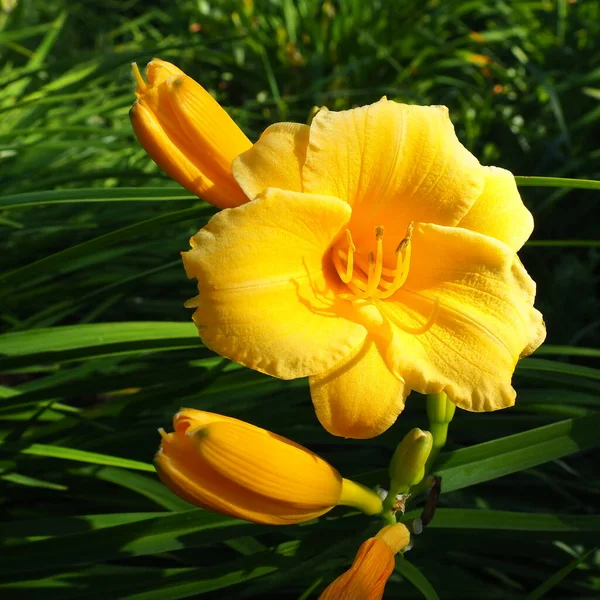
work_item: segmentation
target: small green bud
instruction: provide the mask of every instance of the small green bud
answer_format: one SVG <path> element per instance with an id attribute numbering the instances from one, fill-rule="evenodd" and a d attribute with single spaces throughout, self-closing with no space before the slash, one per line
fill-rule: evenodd
<path id="1" fill-rule="evenodd" d="M 391 485 L 389 494 L 394 496 L 408 491 L 410 487 L 419 483 L 423 478 L 425 474 L 425 466 L 433 445 L 433 438 L 430 432 L 422 430 L 418 428 L 414 428 L 406 435 L 397 447 L 390 463 L 389 470 Z"/>

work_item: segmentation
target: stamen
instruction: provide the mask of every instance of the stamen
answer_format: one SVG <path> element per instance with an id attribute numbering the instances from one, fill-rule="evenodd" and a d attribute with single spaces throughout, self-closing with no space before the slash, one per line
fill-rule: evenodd
<path id="1" fill-rule="evenodd" d="M 384 299 L 391 297 L 394 293 L 404 285 L 408 277 L 410 265 L 411 253 L 411 244 L 406 244 L 404 255 L 401 251 L 397 253 L 397 263 L 396 268 L 394 271 L 394 278 L 392 282 L 383 286 L 388 291 L 382 292 L 378 295 L 379 298 Z"/>
<path id="2" fill-rule="evenodd" d="M 137 84 L 137 88 L 136 92 L 139 94 L 144 94 L 147 89 L 147 85 L 142 76 L 137 63 L 133 62 L 132 65 L 132 70 Z"/>
<path id="3" fill-rule="evenodd" d="M 373 229 L 376 237 L 376 253 L 374 256 L 372 252 L 369 253 L 369 266 L 366 292 L 368 296 L 378 296 L 378 287 L 381 280 L 383 264 L 383 238 L 384 230 L 382 226 L 378 226 Z"/>
<path id="4" fill-rule="evenodd" d="M 365 299 L 370 296 L 366 293 L 366 287 L 365 289 L 364 284 L 355 278 L 347 284 L 350 289 L 358 299 Z"/>
<path id="5" fill-rule="evenodd" d="M 414 221 L 410 222 L 407 228 L 407 231 L 404 238 L 399 244 L 396 250 L 396 253 L 401 252 L 409 243 L 411 241 L 412 235 L 414 228 Z"/>
<path id="6" fill-rule="evenodd" d="M 383 273 L 388 276 L 393 276 L 393 280 L 390 285 L 388 282 L 382 281 L 382 286 L 386 291 L 378 293 L 378 297 L 382 299 L 386 299 L 392 296 L 396 291 L 402 287 L 408 278 L 411 256 L 411 239 L 414 227 L 414 222 L 409 223 L 405 237 L 398 245 L 396 249 L 396 267 L 394 270 L 384 269 Z"/>
<path id="7" fill-rule="evenodd" d="M 384 253 L 383 248 L 384 227 L 380 226 L 375 227 L 376 249 L 367 255 L 367 261 L 361 256 L 354 257 L 356 249 L 350 230 L 346 229 L 346 234 L 348 249 L 347 253 L 341 249 L 335 249 L 332 254 L 334 265 L 341 279 L 359 299 L 371 298 L 376 299 L 385 299 L 391 297 L 407 280 L 410 265 L 411 249 L 411 239 L 414 225 L 412 221 L 408 226 L 405 237 L 398 245 L 396 249 L 396 267 L 392 269 L 383 266 Z M 393 279 L 390 281 L 383 279 L 384 276 Z"/>
<path id="8" fill-rule="evenodd" d="M 161 436 L 161 437 L 163 440 L 167 440 L 168 439 L 168 435 L 164 429 L 165 428 L 159 428 L 158 431 Z"/>
<path id="9" fill-rule="evenodd" d="M 341 257 L 347 259 L 346 271 L 344 275 L 340 274 L 341 280 L 345 283 L 349 283 L 352 279 L 353 272 L 354 268 L 354 253 L 356 249 L 355 245 L 354 245 L 351 233 L 349 229 L 346 229 L 346 233 L 348 248 L 348 253 L 345 258 L 340 251 Z"/>
<path id="10" fill-rule="evenodd" d="M 375 257 L 373 252 L 369 252 L 368 257 L 368 272 L 366 292 L 368 296 L 374 296 L 377 290 L 378 279 L 375 278 Z"/>

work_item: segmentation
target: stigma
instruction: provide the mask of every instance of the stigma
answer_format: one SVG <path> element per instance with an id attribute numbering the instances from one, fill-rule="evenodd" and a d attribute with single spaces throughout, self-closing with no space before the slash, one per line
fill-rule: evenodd
<path id="1" fill-rule="evenodd" d="M 350 230 L 346 229 L 346 249 L 335 247 L 332 251 L 333 262 L 341 281 L 345 283 L 356 297 L 362 299 L 385 299 L 390 297 L 402 287 L 408 277 L 411 253 L 411 239 L 414 226 L 414 222 L 410 222 L 405 236 L 395 248 L 395 269 L 386 268 L 383 263 L 384 251 L 384 226 L 378 226 L 374 227 L 375 243 L 375 250 L 370 252 L 366 261 L 356 254 L 356 249 Z"/>

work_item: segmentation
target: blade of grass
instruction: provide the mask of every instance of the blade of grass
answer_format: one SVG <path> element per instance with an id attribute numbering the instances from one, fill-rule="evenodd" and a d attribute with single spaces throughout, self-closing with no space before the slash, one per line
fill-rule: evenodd
<path id="1" fill-rule="evenodd" d="M 529 187 L 549 187 L 566 188 L 589 189 L 600 190 L 600 181 L 581 179 L 575 179 L 555 177 L 518 176 L 515 176 L 516 181 L 518 186 Z"/>
<path id="2" fill-rule="evenodd" d="M 0 575 L 7 576 L 22 572 L 48 571 L 78 565 L 91 564 L 106 560 L 161 553 L 186 548 L 192 548 L 207 544 L 211 545 L 245 535 L 252 535 L 265 532 L 271 528 L 264 525 L 257 525 L 198 509 L 194 509 L 185 512 L 167 513 L 162 516 L 97 530 L 45 540 L 13 547 L 10 554 L 4 557 L 0 564 Z"/>
<path id="3" fill-rule="evenodd" d="M 10 271 L 0 276 L 0 283 L 4 286 L 21 284 L 28 280 L 50 275 L 73 260 L 93 253 L 99 250 L 104 250 L 107 246 L 141 236 L 145 236 L 150 232 L 168 225 L 188 220 L 195 219 L 197 223 L 206 218 L 213 212 L 212 208 L 201 206 L 173 212 L 139 222 L 105 234 L 38 260 L 25 266 Z"/>
<path id="4" fill-rule="evenodd" d="M 156 351 L 166 349 L 201 348 L 201 342 L 192 323 L 147 322 L 124 322 L 77 325 L 24 331 L 0 335 L 0 357 L 0 371 L 40 363 L 62 362 L 112 354 L 118 354 Z"/>
<path id="5" fill-rule="evenodd" d="M 150 464 L 129 459 L 60 446 L 33 443 L 35 444 L 25 445 L 21 443 L 8 443 L 0 445 L 0 455 L 16 453 L 25 455 L 59 459 L 90 463 L 124 468 L 149 472 L 155 472 L 154 467 Z"/>
<path id="6" fill-rule="evenodd" d="M 585 532 L 591 538 L 600 535 L 600 516 L 590 515 L 548 514 L 518 512 L 483 509 L 471 509 L 437 508 L 434 518 L 428 526 L 432 528 L 452 529 L 515 531 L 558 532 Z M 401 521 L 409 521 L 419 516 L 421 511 L 415 510 L 406 513 Z"/>
<path id="7" fill-rule="evenodd" d="M 423 594 L 423 597 L 427 600 L 440 600 L 439 596 L 431 584 L 419 569 L 407 560 L 407 559 L 403 557 L 396 561 L 395 571 L 401 575 Z"/>
<path id="8" fill-rule="evenodd" d="M 96 188 L 69 190 L 56 190 L 24 193 L 12 195 L 0 196 L 0 208 L 4 210 L 36 206 L 78 203 L 129 202 L 182 201 L 198 201 L 197 197 L 180 188 L 160 188 L 144 187 L 134 188 L 121 187 L 117 188 L 100 189 Z"/>
<path id="9" fill-rule="evenodd" d="M 548 592 L 557 585 L 574 570 L 582 564 L 595 552 L 597 548 L 593 548 L 572 561 L 564 567 L 555 573 L 534 590 L 527 596 L 526 600 L 538 600 L 544 596 Z"/>
<path id="10" fill-rule="evenodd" d="M 517 434 L 440 455 L 434 465 L 433 472 L 443 477 L 442 493 L 453 491 L 510 474 L 585 450 L 599 446 L 600 438 L 597 433 L 600 426 L 600 412 L 575 419 L 569 419 Z M 386 470 L 382 469 L 355 477 L 363 483 L 370 485 L 376 485 L 387 480 Z"/>

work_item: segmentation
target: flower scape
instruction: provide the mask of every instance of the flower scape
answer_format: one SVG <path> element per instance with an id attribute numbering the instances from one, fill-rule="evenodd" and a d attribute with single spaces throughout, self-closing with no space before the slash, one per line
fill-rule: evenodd
<path id="1" fill-rule="evenodd" d="M 405 105 L 384 98 L 374 104 L 339 112 L 320 108 L 309 124 L 273 123 L 254 145 L 206 90 L 171 63 L 156 59 L 148 65 L 146 82 L 134 64 L 137 88 L 131 119 L 137 138 L 155 162 L 186 189 L 221 209 L 190 241 L 191 249 L 182 253 L 186 274 L 197 280 L 198 294 L 187 302 L 203 343 L 217 354 L 282 380 L 308 377 L 316 417 L 331 435 L 365 440 L 381 434 L 396 421 L 411 390 L 428 396 L 428 412 L 436 431 L 409 434 L 399 446 L 390 468 L 391 492 L 383 502 L 375 492 L 343 478 L 333 467 L 305 448 L 255 426 L 219 415 L 184 408 L 174 419 L 174 432 L 164 435 L 156 463 L 160 477 L 171 490 L 195 505 L 256 522 L 274 524 L 297 523 L 319 517 L 338 504 L 353 507 L 369 515 L 380 515 L 388 525 L 362 544 L 351 567 L 323 592 L 322 598 L 381 598 L 397 554 L 409 546 L 409 530 L 395 519 L 399 497 L 426 481 L 427 470 L 443 443 L 455 406 L 472 412 L 493 411 L 514 405 L 516 394 L 510 383 L 518 359 L 533 352 L 546 338 L 542 316 L 534 307 L 535 285 L 516 254 L 533 231 L 533 218 L 521 200 L 513 175 L 502 168 L 482 166 L 457 138 L 446 107 Z"/>

